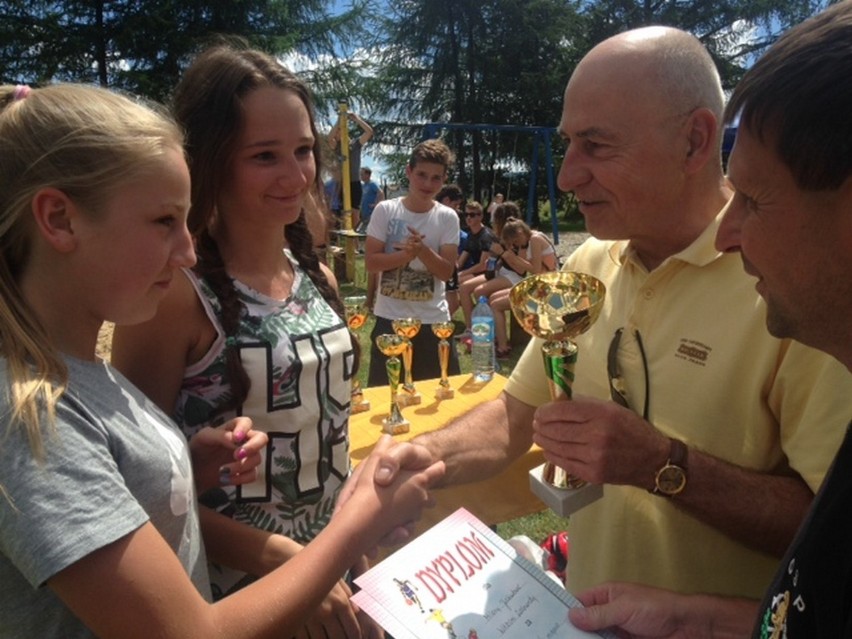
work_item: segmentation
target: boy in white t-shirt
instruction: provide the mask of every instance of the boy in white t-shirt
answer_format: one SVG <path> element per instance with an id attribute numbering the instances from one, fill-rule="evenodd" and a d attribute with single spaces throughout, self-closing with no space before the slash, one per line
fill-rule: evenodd
<path id="1" fill-rule="evenodd" d="M 385 333 L 393 333 L 392 322 L 396 319 L 413 317 L 422 320 L 422 327 L 413 341 L 413 380 L 437 378 L 440 374 L 437 346 L 438 340 L 431 331 L 431 324 L 450 319 L 445 293 L 445 283 L 452 275 L 458 251 L 459 233 L 459 218 L 454 210 L 433 200 L 446 181 L 448 170 L 455 158 L 445 142 L 434 139 L 419 143 L 413 150 L 406 167 L 410 190 L 406 196 L 383 201 L 376 205 L 366 232 L 365 261 L 368 272 L 381 274 L 374 309 L 376 321 L 371 337 L 371 357 L 368 386 L 387 384 L 386 359 L 375 346 L 375 336 Z M 450 352 L 449 374 L 459 374 L 457 355 L 452 348 Z"/>

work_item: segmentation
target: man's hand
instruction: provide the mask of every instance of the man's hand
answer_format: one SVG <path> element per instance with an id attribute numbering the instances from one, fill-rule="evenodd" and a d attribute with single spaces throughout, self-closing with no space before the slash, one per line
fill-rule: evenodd
<path id="1" fill-rule="evenodd" d="M 545 459 L 564 469 L 571 475 L 592 483 L 632 485 L 650 490 L 654 485 L 654 473 L 666 460 L 669 450 L 669 440 L 649 423 L 631 411 L 610 401 L 577 396 L 570 401 L 552 402 L 537 408 L 533 423 L 534 432 L 533 441 L 544 449 Z"/>
<path id="2" fill-rule="evenodd" d="M 607 629 L 616 631 L 619 637 L 651 639 L 683 639 L 739 637 L 749 637 L 757 615 L 757 601 L 728 598 L 706 595 L 685 595 L 644 585 L 623 583 L 606 583 L 577 595 L 584 608 L 569 609 L 569 619 L 577 628 L 591 632 Z"/>

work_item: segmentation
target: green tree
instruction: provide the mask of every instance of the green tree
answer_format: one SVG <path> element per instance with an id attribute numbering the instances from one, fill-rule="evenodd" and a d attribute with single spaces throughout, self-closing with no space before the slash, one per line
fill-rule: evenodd
<path id="1" fill-rule="evenodd" d="M 608 37 L 628 29 L 657 24 L 678 27 L 697 36 L 715 58 L 725 89 L 732 89 L 753 60 L 769 46 L 782 32 L 831 4 L 830 0 L 693 0 L 685 2 L 681 0 L 597 0 L 588 3 L 584 11 L 587 27 L 585 49 Z"/>
<path id="2" fill-rule="evenodd" d="M 282 54 L 296 49 L 308 55 L 332 54 L 339 43 L 350 41 L 358 31 L 358 21 L 363 12 L 364 0 L 358 0 L 348 12 L 334 17 L 329 14 L 330 0 L 68 0 L 61 2 L 33 0 L 2 0 L 0 4 L 0 71 L 4 80 L 37 84 L 55 81 L 81 81 L 122 88 L 158 100 L 165 99 L 193 54 L 217 36 L 239 36 L 255 46 L 274 54 Z"/>
<path id="3" fill-rule="evenodd" d="M 372 96 L 376 110 L 386 115 L 387 121 L 379 128 L 381 142 L 410 147 L 422 135 L 422 124 L 430 121 L 527 125 L 553 124 L 558 120 L 561 86 L 572 64 L 573 49 L 564 46 L 579 25 L 576 2 L 561 0 L 408 0 L 393 3 L 379 25 L 373 49 L 378 51 Z M 451 134 L 453 147 L 458 156 L 456 179 L 467 192 L 477 193 L 492 183 L 497 161 L 507 158 L 507 146 L 518 157 L 528 157 L 531 140 L 479 133 L 466 134 L 458 131 Z"/>
<path id="4" fill-rule="evenodd" d="M 607 37 L 627 29 L 654 24 L 676 26 L 695 34 L 707 46 L 717 63 L 725 87 L 732 87 L 752 61 L 785 29 L 823 8 L 829 0 L 401 0 L 391 3 L 376 29 L 377 37 L 370 45 L 377 67 L 369 96 L 375 112 L 383 114 L 385 121 L 377 121 L 378 141 L 407 150 L 422 134 L 422 125 L 427 122 L 485 123 L 503 125 L 556 125 L 560 118 L 563 86 L 577 62 L 590 48 Z M 512 185 L 512 198 L 524 197 L 531 150 L 530 139 L 526 136 L 448 133 L 449 142 L 459 155 L 458 183 L 474 196 L 494 184 Z M 555 149 L 554 163 L 560 162 L 559 149 Z"/>

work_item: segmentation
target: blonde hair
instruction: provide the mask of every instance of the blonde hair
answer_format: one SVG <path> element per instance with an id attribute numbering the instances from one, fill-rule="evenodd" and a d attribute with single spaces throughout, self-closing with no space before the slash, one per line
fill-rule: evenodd
<path id="1" fill-rule="evenodd" d="M 9 433 L 16 427 L 24 430 L 36 459 L 43 458 L 43 441 L 40 424 L 43 415 L 51 426 L 55 417 L 55 407 L 67 384 L 67 370 L 60 354 L 52 345 L 46 332 L 22 295 L 19 282 L 28 265 L 34 229 L 30 208 L 35 194 L 43 188 L 52 187 L 61 191 L 92 215 L 99 213 L 105 201 L 124 185 L 146 171 L 170 149 L 182 148 L 182 134 L 173 121 L 150 107 L 128 98 L 97 87 L 72 84 L 59 84 L 22 93 L 16 86 L 0 86 L 0 236 L 0 354 L 7 362 L 9 387 L 5 389 L 11 405 L 10 415 L 3 415 Z"/>

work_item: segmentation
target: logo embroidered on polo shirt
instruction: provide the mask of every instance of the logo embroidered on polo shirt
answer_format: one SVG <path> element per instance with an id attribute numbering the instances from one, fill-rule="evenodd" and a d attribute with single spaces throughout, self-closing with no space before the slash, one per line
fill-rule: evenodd
<path id="1" fill-rule="evenodd" d="M 712 350 L 712 348 L 698 341 L 682 338 L 675 354 L 677 358 L 686 360 L 701 366 L 705 366 Z"/>

